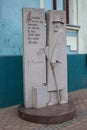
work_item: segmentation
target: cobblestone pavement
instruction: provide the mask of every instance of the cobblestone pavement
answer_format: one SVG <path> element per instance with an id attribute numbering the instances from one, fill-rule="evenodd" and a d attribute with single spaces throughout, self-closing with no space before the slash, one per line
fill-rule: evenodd
<path id="1" fill-rule="evenodd" d="M 32 123 L 25 121 L 19 118 L 18 116 L 17 107 L 19 106 L 14 106 L 6 108 L 0 109 L 0 130 L 87 130 L 87 89 L 83 89 L 81 90 L 69 93 L 69 100 L 72 101 L 75 106 L 76 110 L 76 115 L 74 119 L 67 122 L 61 124 L 51 125 L 47 125 Z"/>

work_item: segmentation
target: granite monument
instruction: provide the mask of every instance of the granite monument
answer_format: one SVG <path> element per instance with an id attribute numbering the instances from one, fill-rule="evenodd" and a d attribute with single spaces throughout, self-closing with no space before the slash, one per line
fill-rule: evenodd
<path id="1" fill-rule="evenodd" d="M 20 105 L 18 109 L 19 115 L 21 118 L 31 122 L 42 123 L 48 124 L 59 123 L 66 121 L 67 121 L 73 118 L 75 114 L 75 110 L 72 103 L 68 102 L 67 78 L 67 65 L 66 44 L 66 22 L 65 13 L 64 11 L 60 11 L 54 10 L 47 11 L 47 19 L 45 22 L 45 10 L 43 9 L 32 9 L 24 8 L 23 11 L 23 64 L 24 94 L 24 105 Z"/>

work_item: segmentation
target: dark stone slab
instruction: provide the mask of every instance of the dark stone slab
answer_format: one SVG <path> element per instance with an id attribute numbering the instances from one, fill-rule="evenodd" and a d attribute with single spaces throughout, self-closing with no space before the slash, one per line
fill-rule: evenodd
<path id="1" fill-rule="evenodd" d="M 73 119 L 75 115 L 75 109 L 72 103 L 67 103 L 69 104 L 65 104 L 59 105 L 60 104 L 55 105 L 42 108 L 36 109 L 38 108 L 29 108 L 27 109 L 23 107 L 25 106 L 21 105 L 18 107 L 18 111 L 19 117 L 27 121 L 33 122 L 36 123 L 51 124 L 55 124 L 60 123 Z"/>

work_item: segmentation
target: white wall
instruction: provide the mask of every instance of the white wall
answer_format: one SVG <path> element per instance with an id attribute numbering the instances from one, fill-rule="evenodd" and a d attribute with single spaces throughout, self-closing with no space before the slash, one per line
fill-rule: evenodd
<path id="1" fill-rule="evenodd" d="M 78 0 L 78 25 L 80 25 L 79 35 L 79 39 L 78 52 L 81 53 L 87 53 L 87 0 Z"/>
<path id="2" fill-rule="evenodd" d="M 77 9 L 78 5 L 78 0 L 69 0 L 69 24 L 73 25 L 77 25 L 77 21 L 78 17 L 77 19 L 78 7 Z"/>

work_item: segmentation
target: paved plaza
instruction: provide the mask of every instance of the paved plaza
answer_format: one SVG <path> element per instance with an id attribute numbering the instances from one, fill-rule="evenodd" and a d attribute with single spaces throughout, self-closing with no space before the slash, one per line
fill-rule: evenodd
<path id="1" fill-rule="evenodd" d="M 17 112 L 18 105 L 16 106 L 14 106 L 6 108 L 0 109 L 0 130 L 87 130 L 87 89 L 83 89 L 73 92 L 69 93 L 69 100 L 72 101 L 75 106 L 76 110 L 76 115 L 74 119 L 67 122 L 61 124 L 51 125 L 38 124 L 29 122 L 23 120 L 18 117 L 18 110 Z"/>

